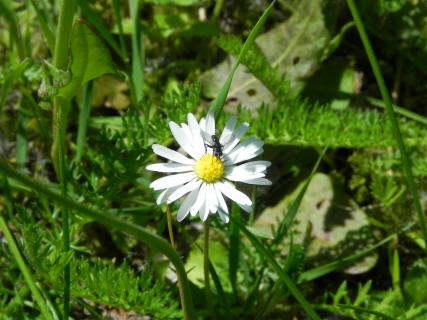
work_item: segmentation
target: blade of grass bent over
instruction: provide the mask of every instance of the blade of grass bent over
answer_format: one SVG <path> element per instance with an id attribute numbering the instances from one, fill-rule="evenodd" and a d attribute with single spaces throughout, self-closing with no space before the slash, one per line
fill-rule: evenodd
<path id="1" fill-rule="evenodd" d="M 117 229 L 122 232 L 126 233 L 133 236 L 155 250 L 165 255 L 171 262 L 174 266 L 177 274 L 179 285 L 178 284 L 182 305 L 185 320 L 196 319 L 193 309 L 192 299 L 185 269 L 180 257 L 176 251 L 162 238 L 141 227 L 133 225 L 120 219 L 113 217 L 108 214 L 102 213 L 86 207 L 59 193 L 50 189 L 44 185 L 26 176 L 21 174 L 12 168 L 2 159 L 0 159 L 0 172 L 11 178 L 16 180 L 34 191 L 44 195 L 52 200 L 65 207 L 69 208 L 71 212 L 74 211 L 91 218 L 108 227 Z"/>
<path id="2" fill-rule="evenodd" d="M 224 84 L 219 93 L 212 103 L 210 109 L 214 114 L 217 119 L 221 113 L 229 91 L 235 71 L 236 71 L 242 59 L 253 44 L 257 35 L 265 23 L 273 8 L 274 4 L 277 0 L 274 0 L 266 9 L 255 25 L 251 31 L 240 52 L 228 75 Z"/>
<path id="3" fill-rule="evenodd" d="M 347 0 L 348 7 L 349 7 L 367 55 L 383 99 L 386 106 L 387 113 L 391 123 L 393 133 L 401 155 L 403 167 L 409 189 L 412 195 L 421 230 L 426 244 L 427 244 L 427 222 L 425 217 L 423 211 L 412 170 L 412 166 L 407 152 L 405 146 L 393 108 L 390 96 L 383 77 L 376 57 L 371 45 L 367 34 L 357 8 L 353 0 Z"/>

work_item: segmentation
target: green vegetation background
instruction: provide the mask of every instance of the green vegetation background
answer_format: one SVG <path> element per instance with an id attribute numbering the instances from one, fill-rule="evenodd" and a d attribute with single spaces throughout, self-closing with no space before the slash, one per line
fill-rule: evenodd
<path id="1" fill-rule="evenodd" d="M 427 260 L 422 231 L 405 178 L 400 152 L 374 75 L 347 2 L 339 0 L 277 0 L 262 30 L 237 69 L 224 106 L 225 115 L 237 114 L 239 121 L 250 123 L 250 133 L 266 142 L 264 158 L 273 163 L 268 177 L 274 182 L 270 188 L 245 189 L 257 201 L 253 216 L 235 211 L 229 226 L 211 218 L 210 255 L 214 313 L 208 309 L 204 294 L 201 224 L 197 219 L 174 225 L 177 250 L 186 268 L 197 318 L 258 319 L 307 319 L 307 308 L 313 308 L 321 319 L 427 319 Z M 147 187 L 155 175 L 144 170 L 147 164 L 156 161 L 151 151 L 152 143 L 175 146 L 167 122 L 184 122 L 189 111 L 202 117 L 219 94 L 247 36 L 269 3 L 263 1 L 153 0 L 136 1 L 78 0 L 69 43 L 63 47 L 65 61 L 59 66 L 56 30 L 62 2 L 57 0 L 21 1 L 0 0 L 0 157 L 24 175 L 43 183 L 46 189 L 61 192 L 79 205 L 168 239 L 166 209 L 155 204 L 155 193 Z M 46 192 L 9 175 L 2 168 L 0 179 L 0 211 L 2 218 L 0 237 L 0 319 L 32 319 L 63 316 L 64 269 L 70 268 L 70 316 L 75 319 L 182 319 L 175 265 L 158 250 L 148 247 L 128 229 L 112 228 L 101 217 L 70 208 L 70 252 L 64 253 L 64 208 Z M 356 2 L 388 88 L 415 178 L 417 193 L 424 207 L 427 200 L 427 111 L 425 107 L 427 76 L 427 0 L 362 0 Z M 20 254 L 33 280 L 34 289 L 16 257 Z M 62 119 L 55 119 L 57 105 L 63 105 Z M 64 141 L 64 163 L 56 156 Z M 63 138 L 54 123 L 64 123 Z M 17 245 L 14 251 L 8 229 Z"/>

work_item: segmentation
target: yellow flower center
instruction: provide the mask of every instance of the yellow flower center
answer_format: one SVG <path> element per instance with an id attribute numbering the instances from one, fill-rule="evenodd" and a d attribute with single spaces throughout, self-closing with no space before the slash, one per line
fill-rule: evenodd
<path id="1" fill-rule="evenodd" d="M 198 160 L 195 166 L 195 171 L 198 177 L 202 180 L 208 183 L 212 183 L 216 182 L 222 178 L 224 173 L 224 166 L 221 160 L 215 156 L 210 154 L 206 154 Z"/>

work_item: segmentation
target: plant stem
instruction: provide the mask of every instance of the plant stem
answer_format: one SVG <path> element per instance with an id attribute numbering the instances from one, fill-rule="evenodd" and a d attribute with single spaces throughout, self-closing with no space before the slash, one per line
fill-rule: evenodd
<path id="1" fill-rule="evenodd" d="M 412 196 L 422 233 L 427 247 L 427 224 L 417 190 L 416 184 L 413 175 L 411 162 L 406 150 L 405 146 L 393 108 L 392 102 L 376 57 L 371 45 L 367 34 L 357 8 L 353 0 L 346 0 L 356 25 L 370 63 L 380 91 L 386 107 L 387 113 L 391 123 L 394 136 L 401 154 L 402 162 L 408 186 Z"/>
<path id="2" fill-rule="evenodd" d="M 175 248 L 175 244 L 173 232 L 173 228 L 172 217 L 171 213 L 170 208 L 168 205 L 166 209 L 167 214 L 167 218 L 168 230 L 170 241 L 173 248 Z"/>
<path id="3" fill-rule="evenodd" d="M 209 268 L 209 220 L 206 220 L 204 224 L 204 245 L 203 249 L 204 265 L 204 272 L 205 292 L 206 300 L 209 312 L 209 318 L 213 317 L 213 312 L 212 295 L 210 287 Z"/>
<path id="4" fill-rule="evenodd" d="M 215 4 L 212 16 L 212 19 L 216 20 L 218 19 L 220 15 L 224 4 L 224 0 L 217 0 Z"/>
<path id="5" fill-rule="evenodd" d="M 6 239 L 9 249 L 24 277 L 26 282 L 28 285 L 35 300 L 39 306 L 42 314 L 45 319 L 55 319 L 50 312 L 48 307 L 46 303 L 38 289 L 36 285 L 29 269 L 26 264 L 8 227 L 2 215 L 0 213 L 0 229 L 4 235 Z"/>
<path id="6" fill-rule="evenodd" d="M 180 257 L 176 251 L 162 238 L 141 227 L 136 226 L 127 222 L 121 220 L 103 212 L 99 212 L 86 207 L 34 180 L 18 172 L 12 168 L 0 156 L 0 171 L 7 176 L 16 180 L 32 190 L 45 196 L 63 206 L 80 213 L 85 216 L 93 219 L 105 226 L 116 229 L 120 231 L 131 235 L 144 243 L 153 249 L 165 255 L 171 262 L 174 266 L 176 271 L 179 285 L 179 289 L 183 313 L 185 320 L 191 320 L 196 319 L 194 312 L 192 298 L 190 288 L 188 283 L 186 271 Z"/>
<path id="7" fill-rule="evenodd" d="M 52 156 L 55 167 L 59 176 L 61 188 L 61 194 L 67 196 L 67 180 L 65 150 L 65 135 L 67 122 L 66 120 L 68 108 L 70 101 L 66 101 L 58 96 L 54 98 L 53 115 L 53 133 Z M 76 0 L 63 0 L 61 6 L 56 37 L 55 47 L 53 61 L 54 66 L 59 69 L 65 70 L 68 65 L 68 55 L 76 4 Z M 67 264 L 64 269 L 64 290 L 63 313 L 63 319 L 68 320 L 69 315 L 70 293 L 70 266 Z M 66 254 L 70 250 L 69 217 L 68 208 L 64 207 L 62 211 L 62 218 L 64 253 Z"/>

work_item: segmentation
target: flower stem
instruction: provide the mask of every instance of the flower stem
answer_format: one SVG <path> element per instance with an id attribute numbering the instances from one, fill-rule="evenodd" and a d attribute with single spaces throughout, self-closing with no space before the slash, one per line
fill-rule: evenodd
<path id="1" fill-rule="evenodd" d="M 204 245 L 203 250 L 204 260 L 204 272 L 205 292 L 206 300 L 210 317 L 212 317 L 213 313 L 213 310 L 212 295 L 210 287 L 209 268 L 209 221 L 207 220 L 204 224 Z"/>
<path id="2" fill-rule="evenodd" d="M 54 98 L 53 115 L 53 140 L 51 153 L 54 165 L 60 181 L 61 194 L 67 196 L 67 178 L 66 169 L 65 146 L 65 136 L 67 120 L 67 114 L 69 103 L 58 96 Z M 65 70 L 68 65 L 68 56 L 75 10 L 76 4 L 76 0 L 63 0 L 61 6 L 58 24 L 53 61 L 54 66 L 59 69 Z M 63 318 L 67 320 L 69 316 L 70 292 L 70 267 L 68 263 L 64 269 L 64 289 L 63 312 Z M 62 220 L 64 251 L 65 255 L 70 249 L 69 218 L 68 207 L 62 208 Z"/>
<path id="3" fill-rule="evenodd" d="M 171 213 L 170 208 L 168 205 L 166 209 L 167 217 L 168 230 L 170 241 L 170 242 L 173 248 L 175 248 L 175 244 L 173 232 L 172 216 Z"/>
<path id="4" fill-rule="evenodd" d="M 407 185 L 412 196 L 419 222 L 420 227 L 426 244 L 425 248 L 427 249 L 427 222 L 421 204 L 413 174 L 411 162 L 407 152 L 405 146 L 400 130 L 398 122 L 394 112 L 392 102 L 378 63 L 377 59 L 371 45 L 367 34 L 357 8 L 353 0 L 347 0 L 347 3 L 352 15 L 370 63 L 382 97 L 384 101 L 389 119 L 391 123 L 392 130 L 397 144 L 400 151 L 401 159 L 406 178 Z"/>

